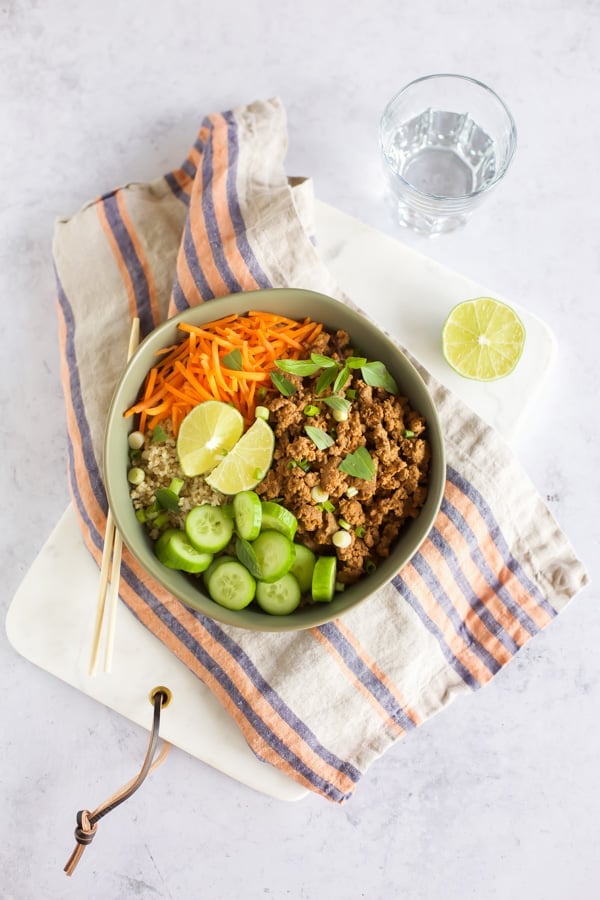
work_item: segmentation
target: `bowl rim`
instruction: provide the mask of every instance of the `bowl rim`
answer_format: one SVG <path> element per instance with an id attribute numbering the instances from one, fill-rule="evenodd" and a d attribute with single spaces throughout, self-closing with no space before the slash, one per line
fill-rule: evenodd
<path id="1" fill-rule="evenodd" d="M 361 311 L 341 301 L 319 292 L 298 288 L 268 288 L 228 295 L 181 311 L 160 324 L 143 339 L 127 364 L 114 388 L 106 420 L 103 447 L 103 474 L 109 509 L 125 546 L 144 571 L 190 610 L 223 624 L 259 632 L 300 631 L 326 624 L 360 605 L 391 581 L 395 576 L 417 553 L 431 531 L 440 508 L 444 491 L 446 464 L 445 443 L 439 415 L 430 390 L 412 361 L 382 328 Z M 393 356 L 397 362 L 396 371 L 401 368 L 405 378 L 410 377 L 429 407 L 426 417 L 430 441 L 435 438 L 427 500 L 418 517 L 410 523 L 418 538 L 396 563 L 394 552 L 370 575 L 338 594 L 331 603 L 306 606 L 287 616 L 274 616 L 248 608 L 238 611 L 229 610 L 215 603 L 205 592 L 201 580 L 196 586 L 188 575 L 163 567 L 151 551 L 151 539 L 146 536 L 133 511 L 127 479 L 126 447 L 120 455 L 115 444 L 132 429 L 122 414 L 130 404 L 124 397 L 128 390 L 131 399 L 131 376 L 149 354 L 172 342 L 163 337 L 187 319 L 192 322 L 199 316 L 203 324 L 231 314 L 260 308 L 261 301 L 268 306 L 281 301 L 288 296 L 294 302 L 316 302 L 332 315 L 343 310 L 342 318 L 365 329 L 371 340 L 378 342 L 384 350 L 379 356 Z M 149 365 L 134 388 L 137 397 Z M 328 328 L 342 327 L 352 335 L 352 330 L 345 324 L 324 325 Z M 405 392 L 412 404 L 413 388 Z M 298 318 L 297 314 L 280 311 L 282 315 Z M 198 598 L 195 604 L 188 594 Z M 207 309 L 215 311 L 207 317 Z M 137 542 L 137 533 L 144 539 Z M 123 485 L 127 488 L 123 497 Z"/>

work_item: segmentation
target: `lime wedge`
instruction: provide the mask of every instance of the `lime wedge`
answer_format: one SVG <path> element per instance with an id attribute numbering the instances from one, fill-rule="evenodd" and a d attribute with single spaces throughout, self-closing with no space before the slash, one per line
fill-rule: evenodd
<path id="1" fill-rule="evenodd" d="M 181 422 L 177 439 L 177 452 L 182 471 L 186 476 L 191 477 L 203 474 L 216 466 L 236 444 L 243 432 L 244 421 L 240 412 L 231 405 L 215 400 L 208 400 L 193 408 Z"/>
<path id="2" fill-rule="evenodd" d="M 259 418 L 255 421 L 227 455 L 206 478 L 206 482 L 215 490 L 227 495 L 234 495 L 240 492 L 253 489 L 265 476 L 271 464 L 274 447 L 274 434 L 271 428 L 264 420 Z"/>
<path id="3" fill-rule="evenodd" d="M 521 357 L 525 341 L 525 328 L 515 311 L 503 302 L 487 297 L 481 297 L 460 303 L 452 309 L 443 327 L 442 342 L 444 357 L 449 364 L 459 375 L 476 380 L 490 381 L 505 377 L 513 371 Z"/>

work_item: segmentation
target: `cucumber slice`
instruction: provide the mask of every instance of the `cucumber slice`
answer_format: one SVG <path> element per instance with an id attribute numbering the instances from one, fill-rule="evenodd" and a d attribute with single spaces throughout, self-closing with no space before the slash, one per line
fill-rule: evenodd
<path id="1" fill-rule="evenodd" d="M 293 564 L 296 552 L 294 543 L 280 532 L 269 530 L 261 533 L 251 546 L 256 558 L 260 581 L 272 583 L 287 573 Z"/>
<path id="2" fill-rule="evenodd" d="M 216 565 L 207 579 L 207 589 L 212 599 L 218 604 L 230 610 L 241 610 L 250 604 L 254 598 L 256 590 L 256 581 L 250 573 L 241 563 L 234 559 L 229 559 Z"/>
<path id="3" fill-rule="evenodd" d="M 273 501 L 264 501 L 262 504 L 262 523 L 261 527 L 263 531 L 270 530 L 279 532 L 283 534 L 291 541 L 294 539 L 298 525 L 298 521 L 294 514 L 279 504 Z"/>
<path id="4" fill-rule="evenodd" d="M 237 534 L 243 539 L 247 541 L 251 541 L 256 539 L 260 533 L 262 517 L 262 505 L 259 496 L 253 491 L 243 491 L 235 496 L 233 502 L 233 509 Z"/>
<path id="5" fill-rule="evenodd" d="M 296 577 L 289 572 L 275 582 L 269 583 L 258 581 L 256 591 L 256 601 L 263 611 L 271 615 L 288 615 L 299 606 L 301 598 L 301 590 Z"/>
<path id="6" fill-rule="evenodd" d="M 198 573 L 206 571 L 213 560 L 213 554 L 199 551 L 191 545 L 184 531 L 177 529 L 167 529 L 157 540 L 154 547 L 155 553 L 160 562 L 167 567 L 193 573 Z"/>
<path id="7" fill-rule="evenodd" d="M 330 602 L 333 598 L 335 590 L 337 567 L 337 557 L 333 556 L 322 556 L 317 558 L 314 568 L 312 578 L 312 597 L 314 601 L 321 602 Z"/>
<path id="8" fill-rule="evenodd" d="M 232 517 L 224 508 L 207 504 L 203 504 L 190 510 L 186 517 L 184 526 L 189 542 L 198 550 L 214 554 L 226 547 L 232 537 L 234 525 Z"/>
<path id="9" fill-rule="evenodd" d="M 227 562 L 235 561 L 235 557 L 227 554 L 223 554 L 218 556 L 215 556 L 208 568 L 204 571 L 203 576 L 203 580 L 206 587 L 210 578 L 214 570 L 220 565 Z"/>
<path id="10" fill-rule="evenodd" d="M 311 591 L 313 571 L 316 561 L 316 556 L 310 549 L 300 544 L 295 544 L 296 555 L 290 571 L 296 578 L 299 584 L 302 594 Z"/>

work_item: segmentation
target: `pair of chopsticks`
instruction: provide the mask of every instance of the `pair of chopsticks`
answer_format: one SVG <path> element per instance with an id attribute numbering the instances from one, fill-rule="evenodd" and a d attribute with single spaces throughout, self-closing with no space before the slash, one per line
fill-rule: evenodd
<path id="1" fill-rule="evenodd" d="M 110 673 L 112 664 L 121 563 L 122 551 L 122 540 L 109 507 L 107 518 L 103 553 L 100 574 L 100 581 L 89 668 L 89 676 L 95 675 L 98 667 L 103 624 L 107 607 L 107 631 L 104 660 L 104 673 Z M 139 343 L 140 331 L 140 318 L 133 318 L 126 360 L 129 361 Z"/>

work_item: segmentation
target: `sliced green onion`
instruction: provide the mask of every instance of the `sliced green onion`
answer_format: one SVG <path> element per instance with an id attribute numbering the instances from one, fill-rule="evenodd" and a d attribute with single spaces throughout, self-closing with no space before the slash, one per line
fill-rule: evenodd
<path id="1" fill-rule="evenodd" d="M 145 440 L 144 435 L 139 431 L 134 431 L 129 434 L 128 439 L 128 444 L 131 449 L 135 451 L 139 450 L 143 447 Z"/>
<path id="2" fill-rule="evenodd" d="M 377 566 L 376 565 L 372 560 L 367 560 L 365 563 L 364 567 L 365 571 L 369 574 L 371 574 L 376 571 Z"/>
<path id="3" fill-rule="evenodd" d="M 357 393 L 356 389 L 350 388 L 349 387 L 346 391 L 345 395 L 347 399 L 352 400 L 356 399 Z"/>
<path id="4" fill-rule="evenodd" d="M 137 508 L 135 515 L 136 515 L 136 519 L 142 524 L 146 522 L 146 513 L 144 509 L 143 508 L 139 508 L 138 510 Z"/>
<path id="5" fill-rule="evenodd" d="M 403 436 L 406 438 L 410 438 L 415 437 L 415 432 L 411 430 L 407 429 L 404 432 Z"/>
<path id="6" fill-rule="evenodd" d="M 268 421 L 270 416 L 270 412 L 268 408 L 259 404 L 255 409 L 255 417 L 263 419 L 264 421 Z"/>
<path id="7" fill-rule="evenodd" d="M 350 486 L 346 489 L 345 493 L 348 498 L 352 498 L 356 496 L 359 492 L 357 488 L 353 486 Z"/>
<path id="8" fill-rule="evenodd" d="M 320 413 L 320 409 L 318 406 L 311 404 L 307 404 L 303 411 L 305 416 L 315 416 Z"/>
<path id="9" fill-rule="evenodd" d="M 320 485 L 316 485 L 311 488 L 311 497 L 314 502 L 318 504 L 326 502 L 329 498 L 329 493 L 322 489 Z"/>
<path id="10" fill-rule="evenodd" d="M 346 520 L 342 518 L 341 518 L 339 519 L 338 520 L 338 525 L 342 528 L 346 530 L 350 530 L 352 528 L 351 527 L 350 523 Z"/>
<path id="11" fill-rule="evenodd" d="M 324 512 L 330 512 L 330 513 L 335 511 L 335 505 L 329 500 L 317 504 L 319 509 Z"/>
<path id="12" fill-rule="evenodd" d="M 173 477 L 169 485 L 169 490 L 178 495 L 179 495 L 184 485 L 184 480 L 178 477 Z"/>
<path id="13" fill-rule="evenodd" d="M 354 529 L 356 536 L 360 538 L 364 537 L 366 533 L 366 529 L 362 526 L 359 525 Z"/>
<path id="14" fill-rule="evenodd" d="M 130 484 L 137 486 L 141 484 L 145 479 L 145 474 L 144 470 L 138 467 L 134 467 L 129 470 L 127 477 Z"/>
<path id="15" fill-rule="evenodd" d="M 348 547 L 352 544 L 352 537 L 349 532 L 344 530 L 336 531 L 332 536 L 332 541 L 333 545 L 340 549 L 344 549 Z"/>
<path id="16" fill-rule="evenodd" d="M 169 512 L 165 510 L 155 518 L 153 522 L 153 527 L 158 529 L 162 528 L 169 523 Z"/>

